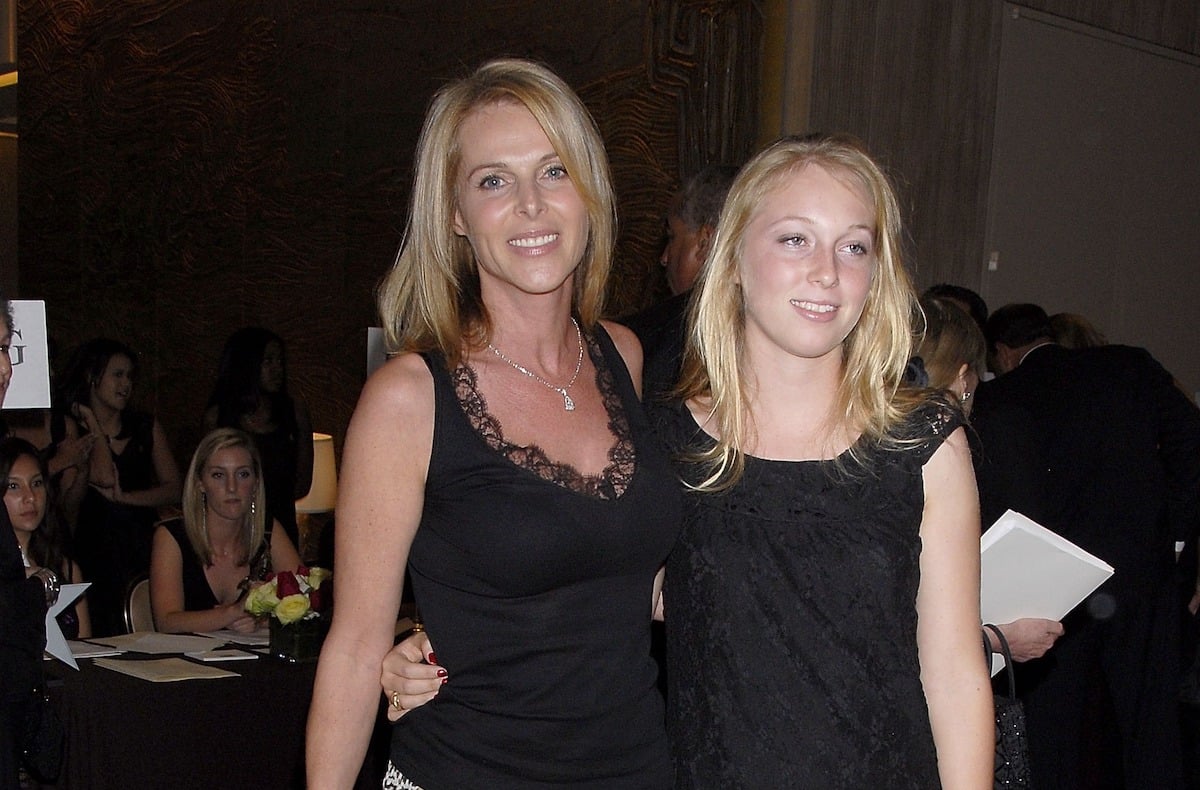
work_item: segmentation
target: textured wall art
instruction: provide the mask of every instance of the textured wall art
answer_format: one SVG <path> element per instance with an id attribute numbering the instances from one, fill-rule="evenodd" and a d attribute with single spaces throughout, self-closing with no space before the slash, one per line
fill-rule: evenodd
<path id="1" fill-rule="evenodd" d="M 316 428 L 341 438 L 365 375 L 365 328 L 376 323 L 372 290 L 395 256 L 407 207 L 412 151 L 427 102 L 437 86 L 493 55 L 514 55 L 545 60 L 577 89 L 597 119 L 610 151 L 618 194 L 621 232 L 610 301 L 612 315 L 631 313 L 662 293 L 657 259 L 662 238 L 662 212 L 681 173 L 708 161 L 741 161 L 753 142 L 762 12 L 754 2 L 567 2 L 436 0 L 324 2 L 313 0 L 153 0 L 133 4 L 95 0 L 20 0 L 18 26 L 20 79 L 20 296 L 47 300 L 51 334 L 63 350 L 102 334 L 127 341 L 143 355 L 137 401 L 158 413 L 182 459 L 200 435 L 200 419 L 224 338 L 242 325 L 266 325 L 288 342 L 291 389 L 308 403 Z"/>

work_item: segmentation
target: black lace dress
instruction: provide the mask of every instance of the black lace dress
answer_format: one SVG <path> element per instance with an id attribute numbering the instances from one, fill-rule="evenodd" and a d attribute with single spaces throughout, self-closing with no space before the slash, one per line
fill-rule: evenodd
<path id="1" fill-rule="evenodd" d="M 860 446 L 866 469 L 843 457 L 846 473 L 829 461 L 786 462 L 748 458 L 744 478 L 725 494 L 685 494 L 683 530 L 667 565 L 666 587 L 668 690 L 668 725 L 675 760 L 677 788 L 938 788 L 937 762 L 918 668 L 915 601 L 919 578 L 919 529 L 923 508 L 922 466 L 959 422 L 958 411 L 939 403 L 918 409 L 902 430 L 911 443 L 900 451 Z M 679 452 L 712 446 L 683 405 L 673 404 L 653 409 L 653 419 L 686 481 L 699 482 L 698 468 L 677 458 Z"/>
<path id="2" fill-rule="evenodd" d="M 650 653 L 650 612 L 653 578 L 673 544 L 679 525 L 679 489 L 655 440 L 618 351 L 600 326 L 594 336 L 584 335 L 614 439 L 605 473 L 590 477 L 552 459 L 537 447 L 509 442 L 476 386 L 474 370 L 464 365 L 449 372 L 440 357 L 425 357 L 434 380 L 435 424 L 422 518 L 408 560 L 416 600 L 442 666 L 451 678 L 433 701 L 409 713 L 393 727 L 390 771 L 384 787 L 401 786 L 396 771 L 423 788 L 665 790 L 672 784 L 662 700 L 655 686 L 657 667 Z"/>

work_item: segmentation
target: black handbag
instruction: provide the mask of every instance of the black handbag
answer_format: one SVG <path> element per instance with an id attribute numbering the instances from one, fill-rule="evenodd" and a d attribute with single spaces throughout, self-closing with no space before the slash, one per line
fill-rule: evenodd
<path id="1" fill-rule="evenodd" d="M 44 688 L 37 688 L 32 693 L 26 713 L 22 744 L 24 768 L 39 782 L 50 784 L 56 781 L 61 770 L 65 736 L 63 726 L 50 701 Z"/>
<path id="2" fill-rule="evenodd" d="M 1021 788 L 1028 790 L 1032 787 L 1031 770 L 1028 752 L 1028 736 L 1022 702 L 1017 698 L 1013 661 L 1007 640 L 999 628 L 991 624 L 985 624 L 984 628 L 995 634 L 1000 645 L 1008 681 L 1008 694 L 994 694 L 996 730 L 995 743 L 994 788 L 998 790 L 1005 788 Z M 984 642 L 989 661 L 991 655 L 990 642 L 984 634 Z"/>

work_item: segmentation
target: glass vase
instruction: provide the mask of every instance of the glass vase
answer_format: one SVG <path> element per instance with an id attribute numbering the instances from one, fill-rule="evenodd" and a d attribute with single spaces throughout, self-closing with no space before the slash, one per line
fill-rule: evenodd
<path id="1" fill-rule="evenodd" d="M 316 618 L 297 621 L 286 625 L 271 616 L 269 624 L 270 653 L 273 657 L 289 663 L 311 663 L 318 659 L 321 647 L 327 628 L 325 618 Z"/>

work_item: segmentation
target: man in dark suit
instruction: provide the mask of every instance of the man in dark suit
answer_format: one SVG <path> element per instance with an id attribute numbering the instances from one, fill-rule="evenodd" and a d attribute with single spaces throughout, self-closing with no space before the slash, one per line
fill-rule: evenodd
<path id="1" fill-rule="evenodd" d="M 1178 705 L 1179 665 L 1178 643 L 1184 613 L 1175 584 L 1176 541 L 1194 540 L 1200 523 L 1200 412 L 1174 384 L 1172 377 L 1143 349 L 1109 346 L 1071 351 L 1054 344 L 1047 315 L 1039 306 L 1025 304 L 1002 307 L 988 319 L 987 334 L 997 378 L 979 388 L 972 420 L 980 445 L 977 474 L 985 526 L 1011 507 L 1115 566 L 1115 575 L 1064 620 L 1065 634 L 1046 656 L 1019 666 L 1018 684 L 1025 702 L 1035 783 L 1042 790 L 1107 786 L 1095 775 L 1094 744 L 1119 743 L 1121 766 L 1105 779 L 1115 787 L 1164 789 L 1183 787 Z"/>
<path id="2" fill-rule="evenodd" d="M 687 308 L 692 286 L 707 255 L 726 195 L 738 171 L 732 166 L 711 165 L 703 168 L 687 179 L 682 188 L 672 199 L 666 220 L 666 242 L 660 258 L 672 296 L 627 319 L 626 323 L 638 336 L 644 350 L 643 383 L 644 398 L 667 392 L 676 382 L 683 351 Z"/>

